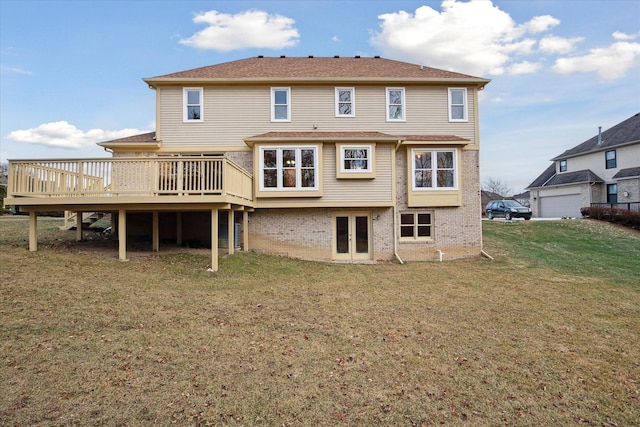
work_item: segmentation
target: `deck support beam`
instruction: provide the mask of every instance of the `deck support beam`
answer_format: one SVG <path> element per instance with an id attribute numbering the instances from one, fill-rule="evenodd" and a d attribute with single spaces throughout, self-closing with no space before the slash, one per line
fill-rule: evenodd
<path id="1" fill-rule="evenodd" d="M 119 252 L 119 261 L 128 261 L 126 251 L 126 210 L 120 208 L 118 215 L 118 230 Z"/>
<path id="2" fill-rule="evenodd" d="M 248 222 L 248 211 L 244 209 L 242 213 L 243 217 L 242 231 L 243 241 L 243 250 L 244 252 L 248 252 L 249 248 L 249 243 Z"/>
<path id="3" fill-rule="evenodd" d="M 211 211 L 211 271 L 218 271 L 218 228 L 219 224 L 218 217 L 218 209 L 214 207 Z"/>
<path id="4" fill-rule="evenodd" d="M 226 212 L 228 212 L 228 216 L 227 220 L 228 224 L 228 230 L 227 234 L 228 238 L 228 254 L 233 256 L 235 248 L 234 241 L 235 243 L 235 238 L 234 231 L 235 233 L 234 212 L 232 208 Z"/>
<path id="5" fill-rule="evenodd" d="M 83 222 L 83 212 L 77 211 L 79 212 L 75 212 L 76 216 L 76 241 L 82 241 L 83 237 L 82 220 Z"/>
<path id="6" fill-rule="evenodd" d="M 159 250 L 159 215 L 158 211 L 153 211 L 152 216 L 152 251 L 154 252 L 158 252 Z"/>
<path id="7" fill-rule="evenodd" d="M 37 251 L 37 211 L 29 211 L 29 251 Z"/>

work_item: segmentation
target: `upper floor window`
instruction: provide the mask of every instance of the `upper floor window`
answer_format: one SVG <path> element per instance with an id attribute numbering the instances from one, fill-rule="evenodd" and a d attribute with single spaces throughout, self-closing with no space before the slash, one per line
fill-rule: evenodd
<path id="1" fill-rule="evenodd" d="M 559 172 L 566 172 L 567 170 L 567 160 L 560 160 L 559 163 Z"/>
<path id="2" fill-rule="evenodd" d="M 405 121 L 405 92 L 404 88 L 386 88 L 386 95 L 387 121 Z"/>
<path id="3" fill-rule="evenodd" d="M 203 121 L 203 88 L 183 88 L 183 122 L 199 122 Z"/>
<path id="4" fill-rule="evenodd" d="M 318 146 L 304 146 L 302 147 L 261 147 L 260 152 L 260 190 L 318 190 Z"/>
<path id="5" fill-rule="evenodd" d="M 336 117 L 355 117 L 355 88 L 335 88 L 335 113 Z"/>
<path id="6" fill-rule="evenodd" d="M 290 88 L 271 88 L 271 121 L 282 121 L 287 122 L 291 120 L 291 115 Z"/>
<path id="7" fill-rule="evenodd" d="M 466 122 L 468 120 L 467 115 L 467 88 L 449 88 L 448 92 L 449 114 L 449 121 L 462 121 Z"/>
<path id="8" fill-rule="evenodd" d="M 410 150 L 413 158 L 412 167 L 413 190 L 452 189 L 457 189 L 457 181 L 456 177 L 457 171 L 457 166 L 456 151 L 447 149 L 426 149 L 419 148 Z"/>
<path id="9" fill-rule="evenodd" d="M 617 167 L 616 156 L 616 152 L 615 150 L 605 151 L 606 169 L 616 168 Z"/>

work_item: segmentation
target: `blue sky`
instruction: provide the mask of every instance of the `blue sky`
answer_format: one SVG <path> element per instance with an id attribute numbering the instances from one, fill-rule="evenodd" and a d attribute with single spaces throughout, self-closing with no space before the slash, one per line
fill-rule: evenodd
<path id="1" fill-rule="evenodd" d="M 480 109 L 481 151 L 481 179 L 501 179 L 516 192 L 524 190 L 549 164 L 549 159 L 597 134 L 597 126 L 607 129 L 640 111 L 640 0 L 600 0 L 528 1 L 524 0 L 366 1 L 58 1 L 0 0 L 0 163 L 9 159 L 99 157 L 110 155 L 94 143 L 154 129 L 155 96 L 140 79 L 256 55 L 275 56 L 331 56 L 376 55 L 493 79 L 481 94 Z"/>

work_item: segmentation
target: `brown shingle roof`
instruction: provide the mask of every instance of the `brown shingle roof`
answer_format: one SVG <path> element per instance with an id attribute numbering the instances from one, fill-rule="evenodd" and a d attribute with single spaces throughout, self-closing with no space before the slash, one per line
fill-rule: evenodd
<path id="1" fill-rule="evenodd" d="M 167 83 L 181 81 L 207 81 L 214 82 L 219 80 L 258 81 L 304 81 L 339 80 L 362 81 L 462 81 L 484 85 L 490 80 L 444 70 L 376 57 L 372 58 L 352 57 L 253 57 L 144 79 L 148 84 Z"/>
<path id="2" fill-rule="evenodd" d="M 245 142 L 274 141 L 302 141 L 306 140 L 327 141 L 353 141 L 357 140 L 376 141 L 390 141 L 394 142 L 401 141 L 417 141 L 434 142 L 439 141 L 462 142 L 467 142 L 470 140 L 453 135 L 431 135 L 427 134 L 421 135 L 396 135 L 373 131 L 293 131 L 289 132 L 270 132 L 245 138 Z"/>
<path id="3" fill-rule="evenodd" d="M 156 131 L 142 134 L 133 135 L 131 136 L 108 141 L 104 141 L 96 144 L 105 147 L 109 147 L 119 145 L 129 145 L 134 146 L 141 145 L 158 146 L 159 144 L 156 138 Z"/>

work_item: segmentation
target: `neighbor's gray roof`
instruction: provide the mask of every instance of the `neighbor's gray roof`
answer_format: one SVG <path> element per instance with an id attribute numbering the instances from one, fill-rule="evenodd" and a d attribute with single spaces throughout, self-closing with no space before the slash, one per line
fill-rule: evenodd
<path id="1" fill-rule="evenodd" d="M 553 158 L 552 161 L 569 158 L 588 153 L 601 151 L 636 142 L 640 142 L 640 112 L 607 130 L 601 132 L 601 144 L 598 144 L 598 134 L 593 137 Z"/>
<path id="2" fill-rule="evenodd" d="M 358 57 L 267 57 L 259 56 L 192 69 L 144 79 L 149 85 L 162 84 L 174 84 L 178 82 L 200 82 L 204 83 L 229 82 L 260 82 L 265 81 L 278 82 L 313 81 L 377 81 L 456 82 L 462 82 L 483 85 L 488 84 L 490 80 L 445 70 L 377 57 L 372 58 Z"/>
<path id="3" fill-rule="evenodd" d="M 589 169 L 579 171 L 556 174 L 555 164 L 552 164 L 531 184 L 526 188 L 533 188 L 581 183 L 596 182 L 600 183 L 604 181 Z"/>
<path id="4" fill-rule="evenodd" d="M 555 163 L 552 163 L 547 169 L 530 184 L 527 188 L 536 188 L 541 187 L 551 179 L 556 173 L 556 168 Z"/>
<path id="5" fill-rule="evenodd" d="M 616 173 L 616 174 L 612 177 L 618 179 L 623 178 L 627 178 L 640 177 L 640 167 L 634 167 L 630 168 L 622 169 Z"/>

